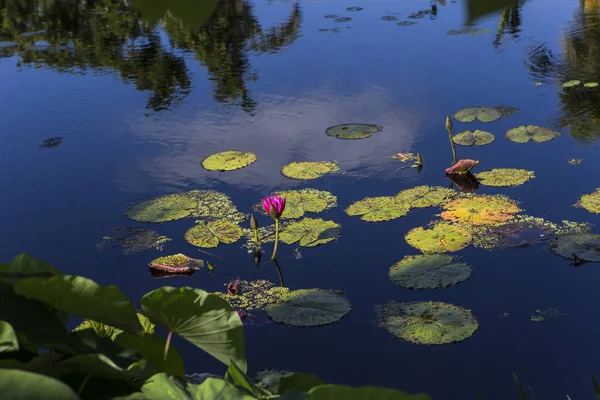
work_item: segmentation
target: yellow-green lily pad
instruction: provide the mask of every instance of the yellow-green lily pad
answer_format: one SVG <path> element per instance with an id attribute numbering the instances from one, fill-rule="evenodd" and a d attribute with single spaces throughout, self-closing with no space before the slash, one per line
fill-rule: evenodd
<path id="1" fill-rule="evenodd" d="M 327 135 L 341 139 L 347 139 L 351 140 L 356 139 L 362 139 L 367 138 L 380 131 L 383 129 L 382 127 L 377 125 L 371 124 L 341 124 L 339 125 L 332 126 L 326 129 Z"/>
<path id="2" fill-rule="evenodd" d="M 478 323 L 471 311 L 452 304 L 437 302 L 420 302 L 398 303 L 392 301 L 383 306 L 376 306 L 376 311 L 378 315 L 378 325 L 384 328 L 392 335 L 415 344 L 432 345 L 448 344 L 462 341 L 471 336 L 478 328 Z"/>
<path id="3" fill-rule="evenodd" d="M 405 239 L 408 244 L 416 248 L 424 253 L 441 253 L 458 251 L 468 246 L 472 239 L 471 233 L 466 229 L 462 227 L 446 223 L 438 223 L 430 229 L 426 229 L 422 227 L 418 227 L 411 230 L 406 234 Z"/>
<path id="4" fill-rule="evenodd" d="M 307 188 L 307 189 L 283 191 L 275 193 L 286 198 L 286 204 L 285 209 L 281 217 L 283 219 L 294 219 L 303 217 L 305 212 L 320 213 L 337 205 L 337 197 L 330 192 L 314 189 Z M 260 212 L 266 214 L 261 204 L 257 204 L 254 208 Z"/>
<path id="5" fill-rule="evenodd" d="M 402 287 L 412 289 L 432 289 L 446 287 L 454 285 L 463 281 L 470 277 L 472 269 L 468 264 L 461 262 L 452 262 L 454 257 L 444 254 L 424 254 L 426 255 L 407 256 L 395 264 L 390 268 L 389 275 L 391 281 Z"/>
<path id="6" fill-rule="evenodd" d="M 575 259 L 576 257 L 583 260 L 591 262 L 600 262 L 600 235 L 592 234 L 577 233 L 558 236 L 550 242 L 550 248 L 557 254 L 566 258 Z"/>
<path id="7" fill-rule="evenodd" d="M 482 185 L 498 187 L 512 187 L 521 185 L 535 176 L 534 172 L 521 169 L 507 168 L 499 168 L 497 169 L 493 169 L 489 171 L 484 171 L 475 175 L 476 177 Z"/>
<path id="8" fill-rule="evenodd" d="M 410 206 L 403 202 L 398 200 L 395 196 L 383 196 L 377 197 L 366 198 L 356 202 L 347 207 L 345 211 L 349 216 L 361 216 L 361 220 L 372 222 L 380 222 L 395 219 L 405 215 L 410 211 Z"/>
<path id="9" fill-rule="evenodd" d="M 275 322 L 292 326 L 312 327 L 324 325 L 339 321 L 342 318 L 351 310 L 352 306 L 346 297 L 342 294 L 331 291 L 319 289 L 302 289 L 290 292 L 281 296 L 280 302 L 276 304 L 271 304 L 266 307 L 266 311 Z"/>
<path id="10" fill-rule="evenodd" d="M 556 132 L 548 128 L 532 125 L 527 126 L 521 126 L 508 130 L 505 135 L 507 139 L 513 142 L 518 143 L 526 143 L 531 141 L 539 143 L 549 142 L 562 134 L 560 132 Z"/>
<path id="11" fill-rule="evenodd" d="M 589 82 L 584 84 L 584 87 L 588 88 L 592 88 L 600 86 L 598 82 Z"/>
<path id="12" fill-rule="evenodd" d="M 201 221 L 195 226 L 188 230 L 185 234 L 185 240 L 195 246 L 203 248 L 210 248 L 217 247 L 218 243 L 230 244 L 235 242 L 240 239 L 242 235 L 242 231 L 240 227 L 232 222 L 227 220 L 218 220 L 216 221 L 209 221 L 208 223 Z"/>
<path id="13" fill-rule="evenodd" d="M 472 131 L 468 130 L 457 134 L 452 137 L 453 143 L 463 146 L 482 146 L 490 144 L 495 141 L 495 136 L 489 132 L 478 130 Z"/>
<path id="14" fill-rule="evenodd" d="M 395 201 L 400 203 L 410 208 L 424 208 L 438 206 L 448 201 L 457 195 L 456 191 L 439 186 L 430 186 L 422 185 L 399 192 L 395 197 Z"/>
<path id="15" fill-rule="evenodd" d="M 229 150 L 210 155 L 202 161 L 202 166 L 206 169 L 212 171 L 233 171 L 247 166 L 255 162 L 257 158 L 254 153 L 235 150 Z"/>
<path id="16" fill-rule="evenodd" d="M 476 120 L 483 122 L 492 122 L 497 120 L 502 117 L 502 113 L 494 107 L 478 106 L 463 109 L 459 111 L 454 114 L 454 118 L 459 121 L 467 123 Z"/>
<path id="17" fill-rule="evenodd" d="M 579 80 L 572 80 L 565 82 L 562 86 L 566 88 L 572 87 L 580 85 L 581 81 Z"/>
<path id="18" fill-rule="evenodd" d="M 583 195 L 578 202 L 577 206 L 581 207 L 593 213 L 600 214 L 600 187 L 592 193 Z"/>
<path id="19" fill-rule="evenodd" d="M 334 240 L 340 236 L 341 232 L 341 225 L 333 221 L 328 221 L 320 219 L 304 218 L 303 220 L 292 222 L 284 227 L 280 233 L 280 239 L 283 243 L 290 244 L 298 242 L 301 247 L 312 247 L 324 244 Z"/>
<path id="20" fill-rule="evenodd" d="M 309 180 L 316 179 L 326 174 L 339 171 L 339 165 L 335 162 L 320 161 L 318 162 L 293 162 L 283 167 L 281 172 L 285 176 L 289 178 L 301 180 Z"/>
<path id="21" fill-rule="evenodd" d="M 503 196 L 471 196 L 473 197 L 459 198 L 443 205 L 445 211 L 441 213 L 442 219 L 468 225 L 491 225 L 512 220 L 520 210 L 515 201 Z"/>

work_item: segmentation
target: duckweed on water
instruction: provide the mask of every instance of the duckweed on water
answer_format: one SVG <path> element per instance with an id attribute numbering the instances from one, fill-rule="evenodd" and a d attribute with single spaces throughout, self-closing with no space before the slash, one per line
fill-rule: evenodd
<path id="1" fill-rule="evenodd" d="M 378 317 L 377 324 L 398 338 L 415 344 L 432 345 L 448 344 L 462 341 L 471 336 L 478 328 L 478 322 L 469 310 L 451 304 L 439 302 L 419 302 L 399 303 L 392 301 L 383 306 L 375 306 Z"/>
<path id="2" fill-rule="evenodd" d="M 463 109 L 458 111 L 454 114 L 454 118 L 459 121 L 467 123 L 472 122 L 476 120 L 483 122 L 492 122 L 497 120 L 502 117 L 502 113 L 494 107 L 478 106 Z"/>
<path id="3" fill-rule="evenodd" d="M 453 222 L 469 225 L 491 225 L 511 220 L 515 218 L 515 214 L 521 211 L 517 205 L 517 202 L 504 196 L 497 195 L 495 196 L 471 196 L 457 199 L 443 205 L 445 211 L 441 213 L 442 219 Z"/>
<path id="4" fill-rule="evenodd" d="M 600 214 L 600 187 L 592 193 L 583 195 L 580 199 L 576 205 L 585 209 L 593 213 Z"/>
<path id="5" fill-rule="evenodd" d="M 229 244 L 234 243 L 242 237 L 242 231 L 239 226 L 230 221 L 224 220 L 206 222 L 200 220 L 197 225 L 188 230 L 185 234 L 185 240 L 195 246 L 203 248 L 210 248 L 217 247 L 219 243 Z"/>
<path id="6" fill-rule="evenodd" d="M 543 321 L 547 318 L 556 319 L 560 316 L 566 315 L 567 314 L 561 312 L 557 309 L 552 308 L 548 308 L 547 310 L 542 311 L 538 309 L 537 309 L 535 314 L 530 317 L 532 318 L 530 318 L 532 322 L 541 322 Z"/>
<path id="7" fill-rule="evenodd" d="M 456 191 L 438 186 L 430 186 L 422 185 L 399 192 L 395 197 L 396 202 L 403 204 L 411 208 L 424 208 L 438 206 L 445 203 L 453 198 L 457 195 Z"/>
<path id="8" fill-rule="evenodd" d="M 280 302 L 282 296 L 290 292 L 288 288 L 276 286 L 271 282 L 267 280 L 260 280 L 250 281 L 240 280 L 239 293 L 234 295 L 227 292 L 217 292 L 213 293 L 226 300 L 235 310 L 239 310 L 245 312 L 253 312 L 265 309 L 267 305 Z"/>
<path id="9" fill-rule="evenodd" d="M 229 150 L 210 155 L 202 161 L 202 166 L 206 169 L 212 171 L 233 171 L 247 166 L 255 162 L 257 158 L 255 154 L 250 152 L 245 152 L 237 150 Z"/>
<path id="10" fill-rule="evenodd" d="M 289 292 L 281 297 L 281 302 L 267 306 L 266 310 L 270 317 L 276 322 L 292 326 L 310 327 L 326 325 L 338 321 L 346 315 L 352 308 L 351 304 L 345 296 L 337 292 L 319 289 L 302 289 Z"/>
<path id="11" fill-rule="evenodd" d="M 422 227 L 418 227 L 411 230 L 406 234 L 405 239 L 408 244 L 416 248 L 424 253 L 441 253 L 458 251 L 468 246 L 472 239 L 471 233 L 463 227 L 458 226 L 446 223 L 436 223 L 432 228 L 426 229 Z"/>
<path id="12" fill-rule="evenodd" d="M 482 146 L 490 144 L 495 141 L 495 136 L 489 132 L 479 130 L 471 131 L 468 130 L 457 134 L 452 137 L 453 143 L 463 146 Z"/>
<path id="13" fill-rule="evenodd" d="M 349 216 L 361 216 L 362 220 L 370 222 L 378 222 L 391 220 L 399 218 L 407 214 L 410 210 L 410 206 L 400 201 L 395 196 L 383 196 L 379 197 L 366 198 L 350 205 L 345 211 Z"/>
<path id="14" fill-rule="evenodd" d="M 552 129 L 532 125 L 527 126 L 522 126 L 508 130 L 505 135 L 507 139 L 513 142 L 518 143 L 527 143 L 531 141 L 539 143 L 542 143 L 550 141 L 561 135 L 561 133 L 550 130 Z"/>
<path id="15" fill-rule="evenodd" d="M 286 206 L 281 218 L 284 219 L 292 219 L 304 217 L 305 212 L 319 213 L 336 206 L 337 204 L 337 197 L 330 192 L 307 188 L 307 189 L 285 191 L 273 193 L 286 198 Z M 256 210 L 266 215 L 266 214 L 261 204 L 257 204 L 254 208 Z"/>
<path id="16" fill-rule="evenodd" d="M 131 254 L 146 250 L 153 249 L 162 250 L 165 243 L 171 240 L 169 237 L 159 235 L 156 231 L 143 227 L 122 226 L 111 228 L 111 229 L 115 234 L 112 236 L 107 236 L 103 237 L 103 241 L 96 246 L 99 250 L 108 247 L 114 248 L 119 246 L 125 254 Z"/>
<path id="17" fill-rule="evenodd" d="M 326 174 L 339 171 L 339 165 L 335 162 L 319 161 L 321 162 L 293 162 L 284 166 L 281 171 L 283 175 L 289 178 L 300 180 L 309 180 L 316 179 Z"/>
<path id="18" fill-rule="evenodd" d="M 531 179 L 536 177 L 535 176 L 534 172 L 521 169 L 505 168 L 500 168 L 496 169 L 493 169 L 489 171 L 484 171 L 475 175 L 481 184 L 486 186 L 503 187 L 512 187 L 521 185 Z"/>
<path id="19" fill-rule="evenodd" d="M 579 233 L 560 235 L 550 242 L 550 247 L 553 252 L 566 258 L 573 259 L 578 258 L 590 262 L 600 262 L 600 235 Z"/>
<path id="20" fill-rule="evenodd" d="M 341 139 L 346 139 L 350 140 L 361 139 L 367 138 L 371 136 L 375 133 L 380 132 L 383 128 L 380 126 L 372 124 L 342 124 L 338 125 L 332 126 L 326 129 L 326 133 L 327 135 Z"/>
<path id="21" fill-rule="evenodd" d="M 341 233 L 341 225 L 333 221 L 327 221 L 320 219 L 305 218 L 299 221 L 292 222 L 284 227 L 280 233 L 280 240 L 284 243 L 289 244 L 298 243 L 303 247 L 312 247 L 328 243 L 338 238 Z"/>
<path id="22" fill-rule="evenodd" d="M 454 257 L 443 254 L 433 254 L 431 255 L 425 255 L 407 256 L 390 268 L 389 275 L 391 281 L 402 287 L 412 289 L 430 289 L 441 288 L 451 286 L 461 282 L 470 277 L 472 270 L 470 266 L 462 262 L 452 263 Z"/>

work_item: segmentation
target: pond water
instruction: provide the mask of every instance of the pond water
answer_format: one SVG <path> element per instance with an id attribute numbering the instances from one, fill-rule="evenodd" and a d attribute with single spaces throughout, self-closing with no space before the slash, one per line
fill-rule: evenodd
<path id="1" fill-rule="evenodd" d="M 546 244 L 490 251 L 472 246 L 453 254 L 473 267 L 472 277 L 454 287 L 420 291 L 401 288 L 389 281 L 388 269 L 405 256 L 420 254 L 403 239 L 408 231 L 439 218 L 440 208 L 417 209 L 396 220 L 372 223 L 345 214 L 344 209 L 357 200 L 373 196 L 388 196 L 419 185 L 450 186 L 443 171 L 453 163 L 443 119 L 466 107 L 508 105 L 520 111 L 491 123 L 453 121 L 454 133 L 478 129 L 492 132 L 497 140 L 484 147 L 456 147 L 458 157 L 480 160 L 474 172 L 500 168 L 519 168 L 535 172 L 535 178 L 518 187 L 480 186 L 476 194 L 503 194 L 518 201 L 527 214 L 558 223 L 564 220 L 600 224 L 600 217 L 574 205 L 581 195 L 593 192 L 599 185 L 600 87 L 583 88 L 583 84 L 600 81 L 600 8 L 597 0 L 478 0 L 437 1 L 435 14 L 427 0 L 390 1 L 340 0 L 307 1 L 229 0 L 199 6 L 189 1 L 166 2 L 0 0 L 0 122 L 0 204 L 0 259 L 7 261 L 25 252 L 59 267 L 65 273 L 83 275 L 103 285 L 117 285 L 135 302 L 148 291 L 164 285 L 187 285 L 218 292 L 232 279 L 267 279 L 278 283 L 277 271 L 269 259 L 272 244 L 265 244 L 262 263 L 257 269 L 242 242 L 199 251 L 183 239 L 193 217 L 156 225 L 131 222 L 124 213 L 133 203 L 162 195 L 197 189 L 212 189 L 228 194 L 241 212 L 249 212 L 259 200 L 276 190 L 310 188 L 330 191 L 338 197 L 338 206 L 312 217 L 336 221 L 343 227 L 340 239 L 322 246 L 302 249 L 302 258 L 296 257 L 296 245 L 280 245 L 279 262 L 286 285 L 292 289 L 317 288 L 344 290 L 354 309 L 340 321 L 323 327 L 296 328 L 273 324 L 245 329 L 249 373 L 269 368 L 315 373 L 327 382 L 357 385 L 377 385 L 430 394 L 434 399 L 517 399 L 512 372 L 541 399 L 589 399 L 594 395 L 589 373 L 600 373 L 599 322 L 596 317 L 600 271 L 594 262 L 574 268 L 572 262 L 551 252 Z M 469 338 L 453 345 L 425 346 L 399 340 L 375 324 L 375 306 L 386 302 L 443 301 L 472 310 L 480 328 Z M 97 245 L 116 226 L 147 226 L 172 239 L 162 249 L 125 254 L 118 247 L 98 250 Z M 211 261 L 217 268 L 210 276 L 201 270 L 190 278 L 153 279 L 146 265 L 157 256 L 178 253 Z M 202 160 L 211 153 L 233 149 L 255 152 L 258 161 L 232 173 L 204 170 Z M 280 173 L 282 166 L 295 161 L 338 161 L 341 172 L 310 181 L 291 180 Z M 550 142 L 519 144 L 505 139 L 505 131 L 523 125 L 539 125 L 564 133 Z M 188 343 L 175 338 L 189 372 L 223 372 L 225 367 Z M 342 140 L 325 135 L 328 126 L 356 122 L 381 125 L 383 130 L 364 140 Z M 422 172 L 389 158 L 398 152 L 422 154 Z M 536 310 L 560 309 L 561 316 L 534 323 Z M 577 87 L 563 88 L 564 81 L 581 80 Z M 261 226 L 272 223 L 267 216 L 257 214 Z M 352 20 L 325 18 L 332 14 Z"/>

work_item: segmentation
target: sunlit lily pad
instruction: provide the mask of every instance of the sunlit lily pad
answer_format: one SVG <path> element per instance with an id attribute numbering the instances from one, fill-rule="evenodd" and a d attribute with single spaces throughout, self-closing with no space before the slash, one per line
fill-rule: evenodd
<path id="1" fill-rule="evenodd" d="M 462 227 L 445 223 L 438 223 L 430 229 L 426 229 L 422 227 L 418 227 L 411 230 L 406 234 L 405 239 L 409 245 L 416 248 L 424 253 L 441 253 L 458 251 L 468 246 L 472 239 L 472 236 L 468 230 Z"/>
<path id="2" fill-rule="evenodd" d="M 600 187 L 592 193 L 583 195 L 578 202 L 577 206 L 581 207 L 593 213 L 600 214 Z"/>
<path id="3" fill-rule="evenodd" d="M 422 185 L 399 192 L 395 197 L 396 201 L 410 208 L 422 208 L 438 206 L 448 201 L 458 194 L 453 190 L 438 186 L 430 186 Z"/>
<path id="4" fill-rule="evenodd" d="M 567 258 L 573 259 L 576 257 L 589 262 L 600 262 L 600 235 L 592 234 L 568 234 L 557 237 L 550 242 L 551 249 L 557 254 Z"/>
<path id="5" fill-rule="evenodd" d="M 206 169 L 212 171 L 233 171 L 247 166 L 255 162 L 257 158 L 254 153 L 235 150 L 229 150 L 210 155 L 202 161 L 202 166 Z"/>
<path id="6" fill-rule="evenodd" d="M 383 129 L 381 126 L 370 124 L 342 124 L 338 125 L 332 126 L 326 129 L 327 135 L 341 139 L 362 139 L 367 138 L 380 131 Z"/>
<path id="7" fill-rule="evenodd" d="M 516 202 L 508 198 L 501 196 L 472 196 L 472 197 L 456 199 L 442 206 L 446 210 L 440 214 L 442 218 L 449 221 L 470 225 L 490 225 L 511 220 L 515 218 L 515 214 L 519 212 L 520 210 Z"/>
<path id="8" fill-rule="evenodd" d="M 324 244 L 337 239 L 341 233 L 341 226 L 337 223 L 333 221 L 328 221 L 320 219 L 305 218 L 301 220 L 293 222 L 286 226 L 280 233 L 280 240 L 284 243 L 289 244 L 298 243 L 303 247 L 312 247 Z"/>
<path id="9" fill-rule="evenodd" d="M 471 131 L 467 130 L 467 131 L 459 133 L 453 136 L 452 140 L 456 144 L 463 146 L 482 146 L 490 144 L 495 141 L 495 136 L 488 132 L 479 130 Z"/>
<path id="10" fill-rule="evenodd" d="M 280 302 L 281 297 L 291 291 L 288 288 L 276 286 L 271 282 L 267 280 L 260 280 L 250 281 L 241 280 L 239 286 L 239 293 L 235 294 L 231 294 L 225 290 L 225 292 L 219 292 L 213 293 L 226 300 L 236 310 L 247 312 L 252 312 L 264 309 L 268 304 L 274 304 Z"/>
<path id="11" fill-rule="evenodd" d="M 476 120 L 483 122 L 492 122 L 499 119 L 503 116 L 500 111 L 493 107 L 478 106 L 464 109 L 459 111 L 454 114 L 454 118 L 459 121 L 467 123 Z"/>
<path id="12" fill-rule="evenodd" d="M 380 222 L 395 219 L 405 215 L 410 211 L 410 206 L 404 202 L 400 201 L 395 196 L 383 196 L 379 197 L 366 198 L 350 205 L 345 211 L 349 216 L 361 216 L 361 220 L 372 222 Z"/>
<path id="13" fill-rule="evenodd" d="M 284 219 L 292 219 L 304 217 L 305 212 L 320 213 L 337 205 L 337 197 L 330 192 L 307 188 L 306 189 L 277 192 L 275 193 L 286 198 L 286 206 L 281 218 Z M 255 209 L 264 214 L 266 214 L 261 204 L 255 206 Z"/>
<path id="14" fill-rule="evenodd" d="M 448 344 L 462 341 L 471 336 L 478 328 L 478 322 L 469 310 L 451 304 L 439 302 L 420 302 L 398 303 L 392 301 L 383 306 L 377 306 L 376 311 L 378 315 L 378 325 L 384 328 L 391 334 L 399 338 L 415 344 L 433 345 Z"/>
<path id="15" fill-rule="evenodd" d="M 186 241 L 195 246 L 203 248 L 210 248 L 217 247 L 218 243 L 230 244 L 239 240 L 242 235 L 242 231 L 239 226 L 230 221 L 224 220 L 219 220 L 215 221 L 210 221 L 207 223 L 201 221 L 195 226 L 188 230 L 185 234 Z"/>
<path id="16" fill-rule="evenodd" d="M 462 262 L 452 263 L 453 257 L 445 254 L 433 254 L 431 255 L 425 255 L 407 256 L 390 268 L 389 275 L 391 281 L 402 287 L 413 289 L 432 289 L 445 287 L 454 285 L 467 279 L 471 274 L 472 270 L 470 266 Z"/>
<path id="17" fill-rule="evenodd" d="M 335 162 L 331 162 L 322 161 L 318 162 L 293 162 L 287 165 L 282 168 L 282 174 L 287 177 L 300 180 L 309 180 L 316 179 L 328 173 L 339 171 L 339 165 Z"/>
<path id="18" fill-rule="evenodd" d="M 562 86 L 566 88 L 574 87 L 580 85 L 581 81 L 579 80 L 572 80 L 565 82 Z"/>
<path id="19" fill-rule="evenodd" d="M 561 135 L 561 133 L 553 131 L 551 129 L 533 125 L 526 126 L 522 126 L 508 130 L 505 135 L 507 139 L 516 143 L 526 143 L 531 141 L 539 143 L 547 142 L 552 140 Z"/>
<path id="20" fill-rule="evenodd" d="M 597 82 L 589 82 L 584 84 L 584 87 L 589 88 L 594 88 L 599 86 L 599 83 Z"/>
<path id="21" fill-rule="evenodd" d="M 484 171 L 475 175 L 476 177 L 482 185 L 499 187 L 505 187 L 518 186 L 535 177 L 534 172 L 521 169 L 505 168 L 500 168 L 496 169 L 493 169 L 489 171 Z"/>
<path id="22" fill-rule="evenodd" d="M 150 266 L 153 266 L 159 269 L 163 268 L 164 269 L 172 268 L 175 274 L 177 269 L 185 270 L 186 269 L 197 270 L 204 267 L 204 260 L 192 258 L 180 253 L 176 254 L 163 256 L 157 258 L 150 262 Z"/>
<path id="23" fill-rule="evenodd" d="M 296 290 L 282 296 L 280 303 L 268 305 L 266 311 L 274 321 L 287 325 L 309 327 L 325 325 L 338 321 L 348 313 L 352 308 L 350 303 L 344 295 L 336 292 L 318 289 L 303 289 L 301 290 Z"/>

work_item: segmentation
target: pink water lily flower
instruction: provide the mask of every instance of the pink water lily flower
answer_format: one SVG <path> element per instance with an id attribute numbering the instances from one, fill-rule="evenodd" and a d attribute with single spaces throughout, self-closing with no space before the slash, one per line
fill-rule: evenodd
<path id="1" fill-rule="evenodd" d="M 279 195 L 274 195 L 266 198 L 262 199 L 262 205 L 265 211 L 272 217 L 277 220 L 281 216 L 284 211 L 286 203 L 286 198 Z"/>

